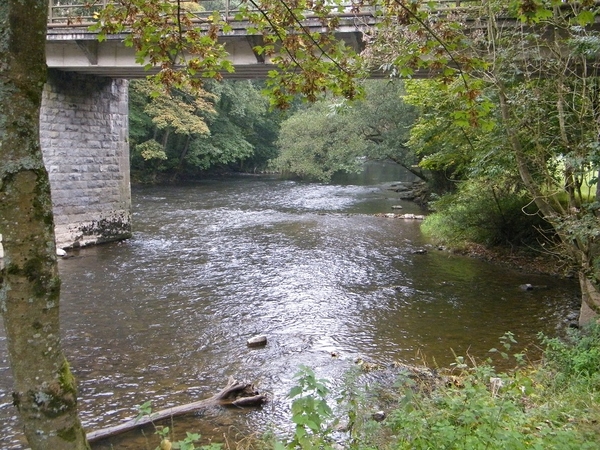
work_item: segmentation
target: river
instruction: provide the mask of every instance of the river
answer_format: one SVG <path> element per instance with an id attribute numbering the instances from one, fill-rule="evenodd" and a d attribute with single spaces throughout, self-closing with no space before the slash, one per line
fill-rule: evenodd
<path id="1" fill-rule="evenodd" d="M 422 213 L 416 204 L 398 200 L 381 180 L 313 184 L 251 176 L 208 180 L 186 185 L 135 188 L 133 192 L 134 236 L 129 241 L 78 250 L 58 262 L 63 283 L 61 314 L 64 350 L 79 381 L 81 418 L 88 430 L 106 427 L 136 415 L 135 407 L 150 399 L 155 409 L 191 402 L 212 395 L 226 384 L 228 376 L 252 381 L 273 400 L 260 410 L 215 410 L 177 422 L 178 430 L 197 431 L 218 441 L 232 440 L 273 427 L 285 426 L 289 415 L 285 396 L 300 365 L 312 366 L 319 376 L 338 382 L 358 357 L 383 365 L 396 361 L 418 364 L 424 358 L 444 367 L 454 360 L 453 353 L 485 358 L 506 331 L 513 332 L 520 344 L 534 347 L 538 331 L 554 336 L 564 328 L 564 318 L 578 300 L 577 283 L 548 276 L 525 274 L 476 259 L 452 255 L 431 247 L 420 231 L 420 222 L 374 216 L 400 203 L 404 213 Z M 26 449 L 11 402 L 11 382 L 4 331 L 0 325 L 0 449 Z M 108 443 L 96 444 L 95 449 L 154 449 L 156 440 L 147 445 L 136 432 Z M 267 347 L 248 349 L 246 339 L 261 334 L 268 336 Z M 528 282 L 537 288 L 526 292 L 518 287 Z"/>

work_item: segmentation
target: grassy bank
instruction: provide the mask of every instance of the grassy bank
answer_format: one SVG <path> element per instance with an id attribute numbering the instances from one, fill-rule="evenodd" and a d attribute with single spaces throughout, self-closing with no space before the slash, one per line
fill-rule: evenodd
<path id="1" fill-rule="evenodd" d="M 314 449 L 343 448 L 366 450 L 371 449 L 454 449 L 458 450 L 529 449 L 600 449 L 600 326 L 594 326 L 583 331 L 572 330 L 566 340 L 539 337 L 545 349 L 543 360 L 535 364 L 525 361 L 524 355 L 510 353 L 515 341 L 510 333 L 506 334 L 491 355 L 514 363 L 515 370 L 497 373 L 491 359 L 482 363 L 458 356 L 452 368 L 422 376 L 410 370 L 401 373 L 393 387 L 378 388 L 355 385 L 345 390 L 338 405 L 339 419 L 334 419 L 335 414 L 325 404 L 327 393 L 325 380 L 316 380 L 310 370 L 304 369 L 299 375 L 299 382 L 293 393 L 292 419 L 296 426 L 296 434 L 285 442 L 271 443 L 265 447 Z"/>

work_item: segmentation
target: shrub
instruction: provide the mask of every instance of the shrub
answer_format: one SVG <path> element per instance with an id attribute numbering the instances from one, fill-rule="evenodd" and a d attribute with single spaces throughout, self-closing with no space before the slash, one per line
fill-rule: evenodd
<path id="1" fill-rule="evenodd" d="M 535 243 L 540 236 L 540 230 L 549 228 L 547 223 L 538 215 L 534 206 L 524 193 L 507 188 L 499 188 L 481 183 L 467 182 L 455 193 L 445 195 L 432 203 L 433 214 L 427 217 L 423 225 L 423 230 L 439 242 L 456 247 L 461 247 L 470 242 L 486 245 L 484 246 L 527 244 Z"/>
<path id="2" fill-rule="evenodd" d="M 585 382 L 595 389 L 600 388 L 600 325 L 594 324 L 581 330 L 575 329 L 569 329 L 567 339 L 551 338 L 540 336 L 545 346 L 544 354 L 546 365 L 555 375 L 555 381 L 558 386 L 574 381 Z"/>

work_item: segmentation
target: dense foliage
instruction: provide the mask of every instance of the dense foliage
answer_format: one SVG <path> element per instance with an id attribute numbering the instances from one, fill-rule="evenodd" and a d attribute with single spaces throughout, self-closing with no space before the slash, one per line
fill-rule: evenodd
<path id="1" fill-rule="evenodd" d="M 126 32 L 125 44 L 135 49 L 138 62 L 148 69 L 158 67 L 159 71 L 150 77 L 168 87 L 202 87 L 202 78 L 222 79 L 222 74 L 235 70 L 227 57 L 225 43 L 219 39 L 219 32 L 228 33 L 233 32 L 232 21 L 241 21 L 249 25 L 248 30 L 260 38 L 253 49 L 261 58 L 268 58 L 276 70 L 269 71 L 267 83 L 272 105 L 282 108 L 288 108 L 298 93 L 313 101 L 327 91 L 353 99 L 360 91 L 357 80 L 364 71 L 356 52 L 334 33 L 340 23 L 339 13 L 347 8 L 344 0 L 314 2 L 310 0 L 281 1 L 277 0 L 244 1 L 234 4 L 238 9 L 229 16 L 223 14 L 223 1 L 200 1 L 200 7 L 193 2 L 156 0 L 119 0 L 96 12 L 97 24 L 92 28 L 100 33 L 100 40 L 105 39 L 107 34 Z M 304 22 L 309 16 L 316 27 L 307 27 Z"/>
<path id="2" fill-rule="evenodd" d="M 268 161 L 275 153 L 274 143 L 277 133 L 280 113 L 268 109 L 267 101 L 260 93 L 260 87 L 249 81 L 227 82 L 205 82 L 203 89 L 190 90 L 171 88 L 169 95 L 162 93 L 157 95 L 152 84 L 146 80 L 132 82 L 130 92 L 130 124 L 132 171 L 133 176 L 140 181 L 151 181 L 194 176 L 206 170 L 234 170 L 255 171 L 264 169 Z"/>
<path id="3" fill-rule="evenodd" d="M 597 67 L 596 59 L 600 45 L 600 36 L 594 27 L 597 12 L 593 2 L 516 0 L 509 2 L 491 0 L 484 2 L 468 2 L 468 8 L 444 10 L 425 2 L 394 1 L 389 5 L 381 25 L 372 31 L 366 57 L 395 76 L 409 76 L 426 73 L 432 77 L 431 84 L 408 101 L 421 105 L 424 111 L 410 141 L 416 153 L 425 155 L 424 166 L 445 168 L 451 178 L 460 181 L 460 189 L 472 190 L 482 183 L 492 185 L 496 192 L 524 192 L 538 213 L 551 225 L 557 237 L 557 251 L 577 264 L 582 288 L 581 324 L 589 321 L 600 312 L 600 255 L 596 241 L 600 231 L 597 194 L 595 187 L 599 167 L 598 154 L 599 121 Z M 471 18 L 479 18 L 485 26 L 476 30 L 470 28 Z M 524 26 L 515 26 L 507 17 L 517 17 Z"/>
<path id="4" fill-rule="evenodd" d="M 553 235 L 552 229 L 538 213 L 526 192 L 507 185 L 483 182 L 479 180 L 470 180 L 458 186 L 456 192 L 446 194 L 430 202 L 431 213 L 427 217 L 422 227 L 424 232 L 433 237 L 439 243 L 457 249 L 468 247 L 472 244 L 481 244 L 487 247 L 507 246 L 524 248 L 528 247 L 540 251 L 549 243 L 552 243 Z"/>
<path id="5" fill-rule="evenodd" d="M 401 81 L 372 80 L 364 83 L 365 96 L 360 99 L 350 102 L 338 97 L 324 99 L 301 107 L 282 123 L 278 142 L 279 156 L 273 162 L 272 167 L 279 172 L 313 180 L 328 181 L 334 173 L 341 171 L 350 172 L 360 171 L 365 160 L 391 160 L 401 165 L 421 178 L 425 178 L 424 173 L 415 166 L 419 159 L 406 144 L 416 113 L 415 109 L 401 100 L 405 90 Z"/>

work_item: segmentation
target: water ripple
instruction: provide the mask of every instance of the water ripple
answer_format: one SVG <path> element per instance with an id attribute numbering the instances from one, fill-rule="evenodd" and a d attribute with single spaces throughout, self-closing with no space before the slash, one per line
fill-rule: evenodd
<path id="1" fill-rule="evenodd" d="M 322 376 L 338 381 L 358 356 L 388 365 L 392 360 L 415 361 L 422 352 L 442 365 L 452 361 L 451 349 L 483 357 L 505 331 L 512 331 L 524 342 L 532 341 L 539 330 L 553 334 L 578 294 L 576 284 L 543 277 L 526 276 L 478 261 L 430 250 L 424 254 L 414 254 L 427 244 L 416 222 L 391 220 L 371 215 L 373 211 L 387 212 L 390 194 L 375 187 L 307 184 L 260 179 L 206 182 L 184 187 L 155 187 L 134 191 L 134 238 L 125 243 L 85 249 L 60 263 L 63 288 L 61 312 L 66 353 L 80 382 L 82 419 L 89 429 L 112 425 L 137 414 L 135 406 L 152 399 L 155 409 L 208 397 L 224 386 L 229 375 L 254 380 L 274 398 L 269 407 L 249 413 L 213 412 L 202 419 L 209 429 L 201 432 L 220 435 L 228 429 L 286 427 L 288 412 L 285 397 L 300 364 L 311 365 Z M 21 449 L 11 403 L 4 334 L 0 327 L 0 419 L 6 424 L 0 448 Z M 265 348 L 249 349 L 245 340 L 257 334 L 267 334 L 269 342 Z M 547 287 L 525 293 L 517 287 L 525 283 Z M 140 448 L 119 440 L 115 448 Z M 196 419 L 187 430 L 202 426 Z"/>

